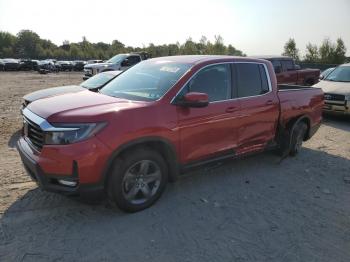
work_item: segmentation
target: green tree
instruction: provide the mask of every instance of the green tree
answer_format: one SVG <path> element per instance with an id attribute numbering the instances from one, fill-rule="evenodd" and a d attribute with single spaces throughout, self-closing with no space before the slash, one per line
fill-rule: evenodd
<path id="1" fill-rule="evenodd" d="M 306 53 L 304 59 L 305 62 L 309 62 L 314 63 L 319 62 L 319 53 L 317 45 L 314 45 L 310 43 L 308 43 L 308 45 L 306 47 Z"/>
<path id="2" fill-rule="evenodd" d="M 191 37 L 187 39 L 183 46 L 181 46 L 181 54 L 186 55 L 192 55 L 199 54 L 199 52 L 197 48 L 196 44 L 192 39 Z"/>
<path id="3" fill-rule="evenodd" d="M 286 56 L 291 57 L 297 61 L 299 61 L 299 49 L 297 49 L 295 40 L 292 38 L 290 38 L 286 43 L 284 46 L 284 51 L 282 55 Z"/>
<path id="4" fill-rule="evenodd" d="M 320 58 L 320 62 L 323 63 L 333 63 L 333 60 L 335 51 L 335 47 L 334 45 L 329 38 L 325 38 L 322 43 L 319 49 Z"/>
<path id="5" fill-rule="evenodd" d="M 38 57 L 40 56 L 38 48 L 40 45 L 40 39 L 39 35 L 32 31 L 28 30 L 21 30 L 17 35 L 17 39 L 15 47 L 16 52 L 20 58 L 33 58 Z"/>
<path id="6" fill-rule="evenodd" d="M 214 44 L 212 48 L 212 54 L 215 55 L 225 55 L 226 53 L 226 47 L 223 42 L 223 38 L 219 35 L 215 35 L 214 37 L 215 39 Z"/>
<path id="7" fill-rule="evenodd" d="M 347 50 L 343 41 L 341 38 L 338 38 L 336 42 L 336 44 L 334 52 L 333 59 L 334 63 L 339 64 L 341 64 L 345 62 L 346 60 L 346 55 L 345 55 Z"/>
<path id="8" fill-rule="evenodd" d="M 13 49 L 16 43 L 16 36 L 13 35 L 7 32 L 4 32 L 0 31 L 0 57 L 9 57 L 13 56 L 14 52 L 14 50 Z"/>

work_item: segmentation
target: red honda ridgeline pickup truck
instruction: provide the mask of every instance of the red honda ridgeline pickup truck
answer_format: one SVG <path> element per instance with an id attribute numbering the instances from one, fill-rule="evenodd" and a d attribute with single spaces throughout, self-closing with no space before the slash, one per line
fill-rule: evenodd
<path id="1" fill-rule="evenodd" d="M 269 61 L 249 58 L 221 56 L 175 56 L 152 59 L 141 62 L 118 76 L 97 93 L 88 90 L 75 93 L 59 95 L 34 101 L 23 110 L 24 124 L 23 135 L 18 142 L 18 149 L 27 172 L 43 189 L 68 193 L 90 194 L 94 191 L 103 191 L 123 210 L 133 212 L 149 207 L 160 197 L 168 181 L 174 181 L 180 173 L 189 168 L 212 161 L 235 157 L 272 148 L 278 148 L 286 155 L 295 155 L 300 149 L 302 142 L 310 138 L 320 126 L 323 95 L 321 89 L 292 86 L 277 86 L 273 66 Z"/>
<path id="2" fill-rule="evenodd" d="M 275 71 L 278 84 L 289 84 L 306 85 L 311 86 L 319 82 L 320 74 L 320 69 L 301 69 L 299 65 L 295 64 L 294 60 L 291 58 L 283 56 L 266 56 L 264 57 L 255 57 L 261 59 L 265 59 L 271 62 L 273 66 Z"/>

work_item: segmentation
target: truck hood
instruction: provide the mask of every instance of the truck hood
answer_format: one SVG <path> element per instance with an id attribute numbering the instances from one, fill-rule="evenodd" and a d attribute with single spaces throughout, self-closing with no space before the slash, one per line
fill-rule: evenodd
<path id="1" fill-rule="evenodd" d="M 87 90 L 81 92 L 59 95 L 46 98 L 35 101 L 28 105 L 28 109 L 37 115 L 52 123 L 95 122 L 106 121 L 110 118 L 111 114 L 119 111 L 147 105 L 147 102 L 132 101 L 124 99 L 107 96 L 99 93 L 95 93 Z"/>
<path id="2" fill-rule="evenodd" d="M 350 82 L 343 82 L 327 81 L 323 80 L 313 86 L 322 89 L 324 93 L 330 93 L 344 95 L 350 95 Z"/>
<path id="3" fill-rule="evenodd" d="M 92 64 L 89 64 L 83 67 L 86 68 L 99 68 L 107 66 L 106 67 L 113 65 L 112 64 L 112 63 L 96 63 Z"/>
<path id="4" fill-rule="evenodd" d="M 70 85 L 72 86 L 65 86 L 49 88 L 36 91 L 26 95 L 22 98 L 28 103 L 30 103 L 39 99 L 45 98 L 57 95 L 69 93 L 73 93 L 83 91 L 84 91 L 87 89 L 80 86 L 74 85 Z"/>

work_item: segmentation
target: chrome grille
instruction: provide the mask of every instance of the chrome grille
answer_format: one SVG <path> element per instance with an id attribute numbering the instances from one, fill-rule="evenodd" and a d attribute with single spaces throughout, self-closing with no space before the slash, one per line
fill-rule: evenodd
<path id="1" fill-rule="evenodd" d="M 337 101 L 345 101 L 345 97 L 344 95 L 334 94 L 329 93 L 325 93 L 324 95 L 324 99 L 326 100 Z"/>
<path id="2" fill-rule="evenodd" d="M 24 128 L 23 126 L 24 132 L 24 136 L 29 140 L 33 147 L 39 151 L 42 149 L 44 142 L 44 133 L 40 126 L 38 125 L 26 118 L 24 118 Z"/>

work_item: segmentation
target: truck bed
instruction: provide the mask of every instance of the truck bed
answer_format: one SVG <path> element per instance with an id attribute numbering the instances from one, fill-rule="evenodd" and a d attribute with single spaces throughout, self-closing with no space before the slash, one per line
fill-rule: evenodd
<path id="1" fill-rule="evenodd" d="M 320 122 L 322 117 L 323 97 L 323 92 L 320 88 L 316 88 L 307 86 L 295 85 L 279 85 L 277 94 L 280 100 L 280 123 L 283 125 L 290 119 L 303 115 L 307 114 L 310 119 L 310 125 L 312 126 L 316 123 Z"/>

